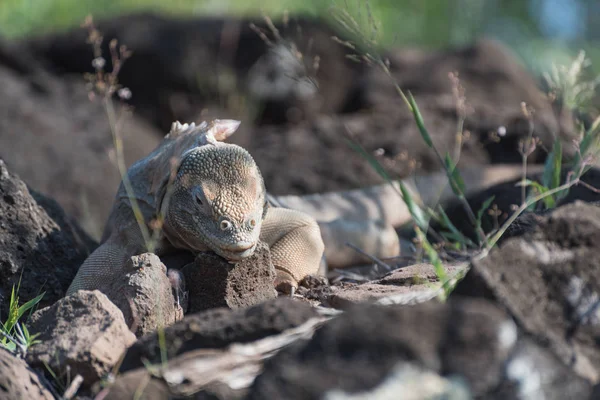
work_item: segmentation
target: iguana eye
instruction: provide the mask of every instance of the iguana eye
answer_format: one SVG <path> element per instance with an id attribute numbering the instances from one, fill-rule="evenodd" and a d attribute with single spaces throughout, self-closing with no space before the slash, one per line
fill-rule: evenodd
<path id="1" fill-rule="evenodd" d="M 223 231 L 227 230 L 231 228 L 232 224 L 230 221 L 226 220 L 222 220 L 220 223 L 220 227 Z"/>
<path id="2" fill-rule="evenodd" d="M 199 205 L 203 205 L 203 202 L 199 195 L 197 195 L 196 198 L 196 203 Z"/>

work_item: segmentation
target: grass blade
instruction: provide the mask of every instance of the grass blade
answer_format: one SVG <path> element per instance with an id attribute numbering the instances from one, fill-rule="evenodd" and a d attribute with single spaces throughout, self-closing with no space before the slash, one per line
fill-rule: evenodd
<path id="1" fill-rule="evenodd" d="M 410 92 L 408 98 L 409 102 L 415 121 L 423 139 L 428 146 L 428 147 L 433 148 L 433 143 L 431 138 L 425 126 L 423 118 L 418 107 L 414 98 Z"/>
<path id="2" fill-rule="evenodd" d="M 491 205 L 495 198 L 494 194 L 492 196 L 485 200 L 478 212 L 477 215 L 477 221 L 479 226 L 481 226 L 483 214 Z"/>

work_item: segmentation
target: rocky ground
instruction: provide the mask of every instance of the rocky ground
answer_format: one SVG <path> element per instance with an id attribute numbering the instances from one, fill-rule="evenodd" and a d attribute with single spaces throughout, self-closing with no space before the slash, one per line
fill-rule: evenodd
<path id="1" fill-rule="evenodd" d="M 21 303 L 44 291 L 44 298 L 25 324 L 40 341 L 19 355 L 0 348 L 0 397 L 10 399 L 42 398 L 149 399 L 182 398 L 211 399 L 508 399 L 600 399 L 600 254 L 595 247 L 600 238 L 599 195 L 580 185 L 552 211 L 524 214 L 487 258 L 455 260 L 444 265 L 448 275 L 463 278 L 445 303 L 437 300 L 441 288 L 431 264 L 387 259 L 388 267 L 370 265 L 304 281 L 294 298 L 278 297 L 272 286 L 273 269 L 267 247 L 259 250 L 251 259 L 231 266 L 209 253 L 185 260 L 162 260 L 150 253 L 131 257 L 130 272 L 121 286 L 63 297 L 78 267 L 95 247 L 120 179 L 112 160 L 110 130 L 101 106 L 89 101 L 81 74 L 90 70 L 92 56 L 81 29 L 68 33 L 0 44 L 0 81 L 7 95 L 0 98 L 0 296 L 0 318 L 5 321 L 11 288 L 19 282 Z M 124 147 L 127 165 L 151 151 L 174 119 L 186 121 L 225 114 L 245 121 L 233 141 L 248 148 L 263 171 L 268 189 L 277 194 L 301 194 L 381 183 L 379 176 L 343 139 L 348 132 L 398 176 L 407 176 L 415 164 L 422 173 L 440 168 L 384 73 L 346 59 L 344 50 L 329 37 L 341 34 L 315 21 L 293 19 L 281 32 L 304 52 L 309 71 L 316 55 L 320 56 L 315 85 L 305 67 L 286 64 L 243 20 L 172 20 L 140 14 L 98 24 L 106 38 L 117 37 L 135 51 L 122 70 L 121 82 L 132 90 L 135 113 L 126 123 Z M 550 144 L 555 133 L 567 144 L 573 134 L 569 118 L 557 115 L 536 82 L 500 44 L 483 40 L 467 48 L 435 53 L 396 48 L 387 52 L 393 77 L 416 97 L 435 143 L 442 148 L 453 148 L 458 111 L 449 72 L 458 72 L 469 103 L 466 125 L 470 135 L 463 148 L 461 163 L 464 167 L 521 161 L 516 146 L 530 128 L 520 109 L 523 101 L 534 108 L 535 135 Z M 493 193 L 503 213 L 520 201 L 520 189 L 509 182 L 469 198 L 475 209 Z M 174 299 L 165 267 L 175 262 L 187 264 L 184 274 L 191 292 Z M 447 215 L 469 235 L 461 208 L 450 204 Z M 593 168 L 584 181 L 600 188 L 599 172 Z M 537 163 L 546 157 L 541 145 L 529 159 Z M 501 126 L 507 132 L 499 141 L 494 134 Z"/>

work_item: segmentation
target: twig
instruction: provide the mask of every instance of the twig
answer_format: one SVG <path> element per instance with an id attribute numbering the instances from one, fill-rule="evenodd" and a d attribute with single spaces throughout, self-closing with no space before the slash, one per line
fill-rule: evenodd
<path id="1" fill-rule="evenodd" d="M 63 397 L 65 400 L 69 400 L 73 398 L 76 394 L 80 387 L 83 382 L 83 378 L 82 376 L 78 374 L 73 380 L 67 389 L 64 393 Z"/>
<path id="2" fill-rule="evenodd" d="M 393 270 L 392 269 L 389 265 L 380 260 L 376 257 L 369 254 L 364 251 L 356 246 L 346 241 L 345 245 L 351 248 L 360 254 L 368 258 L 372 261 L 379 266 L 388 270 L 389 271 Z"/>

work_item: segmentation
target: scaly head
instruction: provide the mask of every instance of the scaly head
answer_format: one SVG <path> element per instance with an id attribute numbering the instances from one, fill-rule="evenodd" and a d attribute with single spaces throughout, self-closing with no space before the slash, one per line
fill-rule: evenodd
<path id="1" fill-rule="evenodd" d="M 239 260 L 252 255 L 258 242 L 263 219 L 266 213 L 266 194 L 263 179 L 255 162 L 249 153 L 237 145 L 215 142 L 189 150 L 183 157 L 169 191 L 168 200 L 163 210 L 167 232 L 176 241 L 193 250 L 210 249 L 228 260 Z"/>

